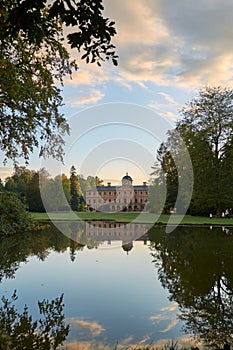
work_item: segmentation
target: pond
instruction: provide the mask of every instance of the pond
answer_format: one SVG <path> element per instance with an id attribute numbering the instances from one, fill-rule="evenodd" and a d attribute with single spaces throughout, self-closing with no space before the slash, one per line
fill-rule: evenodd
<path id="1" fill-rule="evenodd" d="M 1 238 L 0 253 L 0 270 L 1 288 L 0 295 L 9 299 L 16 289 L 18 298 L 16 302 L 17 308 L 22 311 L 26 303 L 33 318 L 38 318 L 37 301 L 44 299 L 53 299 L 63 295 L 65 321 L 71 328 L 64 344 L 60 349 L 96 349 L 101 345 L 101 349 L 113 349 L 117 342 L 124 349 L 131 344 L 164 344 L 169 341 L 174 340 L 186 345 L 190 336 L 195 336 L 201 343 L 215 347 L 232 342 L 233 326 L 233 227 L 178 227 L 173 232 L 168 234 L 163 226 L 157 226 L 147 229 L 146 225 L 140 224 L 123 225 L 106 222 L 81 223 L 75 222 L 64 222 L 58 227 L 51 225 L 41 231 L 25 235 Z"/>

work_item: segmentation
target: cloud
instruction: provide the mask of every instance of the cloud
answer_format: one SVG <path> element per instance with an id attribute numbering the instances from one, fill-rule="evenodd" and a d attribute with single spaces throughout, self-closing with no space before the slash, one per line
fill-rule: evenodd
<path id="1" fill-rule="evenodd" d="M 233 36 L 232 26 L 233 18 L 233 0 L 226 0 L 222 2 L 218 0 L 188 0 L 184 2 L 179 0 L 136 0 L 132 1 L 117 0 L 104 0 L 105 15 L 116 23 L 117 34 L 112 41 L 116 45 L 119 56 L 119 67 L 113 67 L 111 63 L 103 63 L 101 69 L 94 64 L 87 64 L 80 62 L 80 69 L 73 75 L 73 79 L 66 82 L 66 86 L 71 86 L 80 90 L 84 87 L 89 89 L 86 93 L 67 102 L 69 106 L 79 106 L 99 102 L 104 96 L 108 97 L 108 90 L 114 83 L 119 88 L 126 88 L 134 93 L 135 84 L 149 94 L 159 88 L 158 94 L 165 99 L 161 114 L 173 120 L 177 118 L 175 111 L 178 105 L 172 96 L 165 91 L 167 88 L 180 89 L 180 93 L 195 90 L 206 84 L 215 84 L 232 85 L 233 71 L 233 52 L 232 48 Z M 151 101 L 148 105 L 155 108 L 156 101 Z"/>
<path id="2" fill-rule="evenodd" d="M 165 333 L 169 331 L 177 325 L 178 321 L 176 317 L 171 318 L 165 315 L 157 314 L 159 315 L 154 315 L 148 318 L 154 323 L 155 322 L 159 323 L 161 321 L 165 321 L 170 320 L 169 324 L 162 330 L 160 330 L 161 333 Z"/>
<path id="3" fill-rule="evenodd" d="M 178 103 L 175 101 L 174 97 L 173 97 L 169 94 L 165 92 L 160 92 L 156 93 L 164 97 L 165 101 L 169 103 L 168 104 L 173 106 L 178 107 Z"/>
<path id="4" fill-rule="evenodd" d="M 69 318 L 68 317 L 67 322 L 74 327 L 87 329 L 88 330 L 92 333 L 91 334 L 95 336 L 101 334 L 101 333 L 106 330 L 98 323 L 96 322 L 89 322 L 81 319 L 73 318 Z"/>
<path id="5" fill-rule="evenodd" d="M 178 346 L 178 348 L 183 348 L 189 349 L 198 347 L 201 350 L 201 349 L 205 349 L 205 346 L 200 342 L 193 341 L 191 338 L 187 337 L 181 337 L 176 339 Z M 160 349 L 167 348 L 171 348 L 173 343 L 173 348 L 174 346 L 174 341 L 171 341 L 171 339 L 160 339 L 162 340 L 158 340 L 154 345 L 153 343 L 154 348 Z"/>
<path id="6" fill-rule="evenodd" d="M 65 349 L 70 350 L 94 350 L 92 349 L 99 350 L 112 350 L 112 346 L 109 346 L 100 342 L 78 341 L 71 341 L 73 342 L 68 342 L 64 344 Z M 149 338 L 145 338 L 135 344 L 131 337 L 128 339 L 124 339 L 118 342 L 119 349 L 138 349 L 139 345 L 144 347 L 151 346 L 151 342 L 147 343 L 149 340 Z M 179 348 L 193 348 L 197 347 L 201 350 L 205 350 L 205 346 L 199 342 L 195 342 L 187 337 L 179 337 L 177 341 Z M 152 344 L 154 348 L 160 349 L 169 347 L 172 343 L 171 339 L 162 339 Z"/>
<path id="7" fill-rule="evenodd" d="M 177 303 L 175 303 L 167 307 L 166 307 L 159 309 L 162 311 L 173 311 L 177 309 L 178 307 Z"/>
<path id="8" fill-rule="evenodd" d="M 66 84 L 69 84 L 73 86 L 73 87 L 77 87 L 85 85 L 91 86 L 93 87 L 99 84 L 103 84 L 104 82 L 109 80 L 111 76 L 110 75 L 109 67 L 108 66 L 103 64 L 101 68 L 99 67 L 95 64 L 88 64 L 88 65 L 83 62 L 80 62 L 78 70 L 72 74 L 72 79 L 71 79 L 67 77 L 65 80 Z"/>
<path id="9" fill-rule="evenodd" d="M 162 333 L 165 333 L 169 331 L 177 325 L 178 321 L 175 317 L 174 319 L 172 319 L 170 323 L 169 323 L 165 329 L 159 331 Z"/>
<path id="10" fill-rule="evenodd" d="M 136 0 L 132 3 L 130 2 L 109 0 L 105 2 L 108 16 L 115 19 L 118 35 L 115 41 L 120 55 L 119 75 L 129 81 L 141 84 L 148 82 L 165 85 L 172 84 L 187 87 L 191 87 L 210 82 L 224 82 L 232 78 L 232 68 L 233 54 L 232 47 L 233 33 L 232 29 L 233 13 L 233 1 L 227 0 L 222 3 L 218 0 L 199 0 L 195 2 L 188 0 L 186 2 L 165 0 Z"/>
<path id="11" fill-rule="evenodd" d="M 85 105 L 94 104 L 100 101 L 105 95 L 104 93 L 99 90 L 93 89 L 86 89 L 86 91 L 79 91 L 79 96 L 78 96 L 67 101 L 66 105 L 71 107 Z"/>
<path id="12" fill-rule="evenodd" d="M 166 307 L 161 308 L 160 310 L 162 313 L 154 315 L 149 317 L 149 321 L 150 319 L 154 324 L 154 322 L 158 323 L 162 321 L 169 321 L 168 325 L 164 329 L 160 330 L 161 333 L 165 333 L 169 331 L 177 325 L 178 321 L 176 315 L 172 317 L 170 313 L 178 309 L 177 303 L 174 303 Z"/>
<path id="13" fill-rule="evenodd" d="M 148 107 L 156 110 L 161 116 L 170 119 L 168 120 L 176 121 L 179 116 L 177 112 L 178 108 L 180 108 L 181 107 L 177 101 L 175 100 L 173 96 L 164 91 L 160 91 L 155 94 L 159 97 L 160 102 L 156 102 L 156 100 L 154 100 L 148 104 Z"/>
<path id="14" fill-rule="evenodd" d="M 110 350 L 113 348 L 102 343 L 98 343 L 79 341 L 72 341 L 74 342 L 65 343 L 65 349 L 68 350 L 94 350 L 92 349 L 99 350 Z"/>
<path id="15" fill-rule="evenodd" d="M 158 314 L 156 315 L 150 316 L 149 319 L 150 320 L 153 322 L 156 321 L 166 320 L 168 318 L 165 316 L 160 315 L 162 314 Z"/>

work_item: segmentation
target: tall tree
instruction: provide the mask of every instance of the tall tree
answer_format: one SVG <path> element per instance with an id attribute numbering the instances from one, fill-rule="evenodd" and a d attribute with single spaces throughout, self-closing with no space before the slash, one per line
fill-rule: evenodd
<path id="1" fill-rule="evenodd" d="M 155 163 L 152 167 L 153 171 L 151 175 L 153 177 L 150 188 L 149 195 L 150 210 L 158 212 L 159 211 L 164 210 L 164 212 L 170 212 L 174 208 L 177 196 L 178 190 L 178 175 L 176 166 L 173 158 L 166 144 L 163 142 L 157 152 L 157 159 Z M 166 187 L 166 194 L 164 193 Z M 160 207 L 164 204 L 163 208 Z M 164 203 L 163 198 L 165 201 Z"/>
<path id="2" fill-rule="evenodd" d="M 32 178 L 28 185 L 27 192 L 27 201 L 29 209 L 29 211 L 36 212 L 44 212 L 45 210 L 43 202 L 41 196 L 41 188 L 45 188 L 48 181 L 49 174 L 43 169 L 41 169 L 41 170 L 35 173 Z"/>
<path id="3" fill-rule="evenodd" d="M 62 182 L 62 185 L 64 193 L 65 196 L 67 201 L 70 202 L 70 181 L 66 175 L 64 174 L 62 174 L 60 178 Z M 59 174 L 58 177 L 55 177 L 59 179 Z"/>
<path id="4" fill-rule="evenodd" d="M 75 167 L 73 165 L 70 170 L 70 205 L 72 210 L 74 211 L 78 211 L 80 203 L 82 200 L 81 192 Z"/>
<path id="5" fill-rule="evenodd" d="M 232 154 L 233 150 L 232 136 L 233 132 L 233 90 L 221 87 L 207 87 L 200 90 L 199 95 L 186 104 L 181 110 L 182 119 L 176 124 L 176 128 L 168 132 L 168 136 L 167 141 L 162 144 L 157 154 L 157 162 L 153 173 L 156 177 L 153 183 L 157 186 L 161 184 L 163 177 L 167 188 L 167 197 L 165 205 L 165 210 L 174 203 L 176 195 L 182 181 L 186 182 L 188 179 L 185 168 L 185 159 L 177 162 L 176 155 L 182 154 L 182 143 L 177 142 L 178 138 L 183 138 L 191 159 L 194 178 L 194 182 L 192 198 L 189 208 L 191 214 L 198 215 L 209 215 L 210 212 L 219 213 L 224 210 L 233 206 L 233 189 L 231 185 L 233 174 Z M 184 170 L 183 173 L 178 172 L 177 165 Z M 185 201 L 185 192 L 183 200 Z M 160 170 L 157 169 L 159 164 Z M 177 131 L 179 136 L 177 139 Z"/>
<path id="6" fill-rule="evenodd" d="M 222 348 L 225 343 L 232 344 L 233 338 L 232 334 L 233 320 L 233 283 L 233 267 L 232 249 L 233 243 L 231 235 L 222 234 L 221 228 L 212 231 L 206 228 L 197 229 L 189 227 L 179 227 L 173 233 L 166 235 L 162 226 L 151 229 L 150 234 L 152 255 L 158 272 L 158 277 L 163 287 L 167 289 L 169 293 L 169 300 L 174 301 L 178 304 L 179 310 L 179 318 L 184 321 L 183 328 L 188 336 L 193 336 L 198 340 L 203 342 L 214 348 Z"/>
<path id="7" fill-rule="evenodd" d="M 77 68 L 77 64 L 72 60 L 63 40 L 66 39 L 72 48 L 77 48 L 82 58 L 89 62 L 95 62 L 99 63 L 105 59 L 112 59 L 113 63 L 117 63 L 114 47 L 111 43 L 111 39 L 116 33 L 113 22 L 103 16 L 103 6 L 101 0 L 95 1 L 82 0 L 78 1 L 70 0 L 52 0 L 48 6 L 46 0 L 33 1 L 29 0 L 2 0 L 0 6 L 0 148 L 5 156 L 5 161 L 10 158 L 16 162 L 18 157 L 23 157 L 27 163 L 30 153 L 38 146 L 40 150 L 40 155 L 49 155 L 61 160 L 63 156 L 62 144 L 64 134 L 69 133 L 69 126 L 60 111 L 62 103 L 61 91 L 58 84 L 63 84 L 63 78 Z M 63 33 L 63 25 L 74 30 L 65 37 Z"/>
<path id="8" fill-rule="evenodd" d="M 199 189 L 199 195 L 205 187 L 210 188 L 209 194 L 212 198 L 209 210 L 212 206 L 215 211 L 220 211 L 226 208 L 232 202 L 233 190 L 226 191 L 226 186 L 232 175 L 232 170 L 226 171 L 226 167 L 224 167 L 224 160 L 227 155 L 227 150 L 232 147 L 233 121 L 232 117 L 233 111 L 233 89 L 218 86 L 214 87 L 207 86 L 200 90 L 199 95 L 191 100 L 181 111 L 182 119 L 177 124 L 177 128 L 185 140 L 188 148 L 193 159 L 194 168 L 198 168 L 198 174 L 195 175 L 194 183 L 197 183 L 201 171 L 206 173 L 205 179 Z M 197 144 L 202 145 L 197 153 Z M 208 195 L 204 200 L 208 199 Z"/>
<path id="9" fill-rule="evenodd" d="M 157 196 L 161 207 L 164 201 L 164 209 L 167 213 L 174 209 L 178 213 L 183 214 L 188 210 L 192 192 L 192 166 L 187 148 L 179 133 L 175 130 L 168 131 L 168 137 L 166 142 L 162 143 L 157 153 L 157 159 L 153 167 L 154 171 L 152 174 L 156 177 L 151 181 L 153 186 L 157 192 L 157 194 L 153 200 L 157 201 Z M 149 197 L 151 203 L 151 194 Z"/>

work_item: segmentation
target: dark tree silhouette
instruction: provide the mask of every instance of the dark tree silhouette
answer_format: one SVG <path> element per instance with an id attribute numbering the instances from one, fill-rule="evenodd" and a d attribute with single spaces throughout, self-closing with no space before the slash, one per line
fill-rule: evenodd
<path id="1" fill-rule="evenodd" d="M 170 294 L 169 299 L 177 302 L 180 310 L 180 319 L 185 321 L 184 331 L 209 345 L 216 347 L 220 347 L 227 343 L 233 344 L 233 338 L 232 334 L 233 324 L 233 259 L 232 255 L 233 239 L 231 230 L 223 232 L 220 228 L 215 228 L 213 231 L 205 228 L 191 228 L 179 227 L 171 234 L 165 234 L 164 228 L 157 228 L 151 231 L 150 237 L 153 260 L 158 270 L 158 276 L 164 288 L 167 288 Z"/>
<path id="2" fill-rule="evenodd" d="M 64 307 L 63 300 L 63 294 L 59 297 L 51 301 L 45 300 L 38 302 L 39 311 L 41 316 L 39 320 L 34 321 L 32 317 L 29 313 L 28 307 L 25 305 L 22 313 L 19 312 L 14 304 L 17 299 L 16 290 L 10 300 L 2 296 L 2 306 L 0 306 L 0 349 L 13 349 L 17 350 L 28 349 L 44 350 L 53 349 L 57 349 L 59 345 L 63 343 L 69 332 L 69 326 L 65 322 L 65 317 L 63 311 Z"/>

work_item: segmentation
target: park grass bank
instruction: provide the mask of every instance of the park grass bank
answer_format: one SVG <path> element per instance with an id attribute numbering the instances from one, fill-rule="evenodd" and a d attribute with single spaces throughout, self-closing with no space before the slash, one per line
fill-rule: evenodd
<path id="1" fill-rule="evenodd" d="M 32 213 L 32 217 L 40 222 L 57 221 L 72 221 L 76 220 L 85 221 L 110 221 L 123 223 L 127 223 L 131 222 L 135 223 L 162 224 L 170 224 L 177 225 L 175 224 L 186 225 L 197 225 L 201 226 L 204 225 L 233 226 L 233 218 L 219 218 L 213 217 L 211 220 L 209 217 L 205 217 L 186 215 L 184 217 L 179 215 L 173 215 L 163 214 L 159 216 L 152 213 L 139 213 L 135 212 L 129 213 L 108 213 L 96 212 L 92 213 L 88 212 L 79 212 L 74 214 L 73 212 L 54 212 L 50 213 Z"/>

